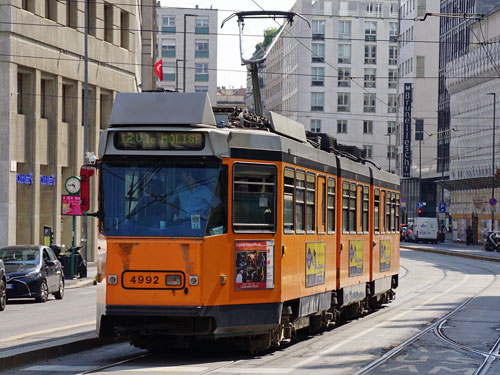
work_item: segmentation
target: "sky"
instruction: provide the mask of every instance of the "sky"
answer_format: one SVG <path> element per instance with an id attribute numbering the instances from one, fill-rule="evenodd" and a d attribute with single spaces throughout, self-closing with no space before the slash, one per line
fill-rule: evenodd
<path id="1" fill-rule="evenodd" d="M 201 8 L 209 8 L 218 9 L 218 33 L 227 34 L 218 36 L 218 70 L 217 85 L 232 88 L 246 87 L 246 69 L 241 64 L 237 20 L 234 18 L 227 22 L 222 29 L 220 28 L 221 22 L 233 13 L 241 11 L 260 10 L 259 5 L 267 11 L 271 10 L 288 11 L 296 1 L 294 0 L 188 0 L 160 0 L 162 6 L 189 8 L 193 8 L 197 5 Z M 263 40 L 263 37 L 254 37 L 254 35 L 263 35 L 265 29 L 278 26 L 273 20 L 247 20 L 245 23 L 245 35 L 252 35 L 244 37 L 244 49 L 250 53 L 243 55 L 247 58 L 254 50 L 254 46 Z"/>

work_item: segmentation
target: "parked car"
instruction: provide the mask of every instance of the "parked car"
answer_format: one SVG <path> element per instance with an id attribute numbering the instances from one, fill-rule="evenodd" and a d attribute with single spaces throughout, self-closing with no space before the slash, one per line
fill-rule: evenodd
<path id="1" fill-rule="evenodd" d="M 49 247 L 38 245 L 14 245 L 0 248 L 0 258 L 3 262 L 5 266 L 6 276 L 6 295 L 7 299 L 14 298 L 34 298 L 38 302 L 45 302 L 52 293 L 56 299 L 62 299 L 64 295 L 64 278 L 61 264 L 57 259 L 53 251 Z"/>
<path id="2" fill-rule="evenodd" d="M 0 260 L 0 311 L 2 311 L 5 309 L 6 301 L 6 276 L 4 264 L 2 260 Z"/>

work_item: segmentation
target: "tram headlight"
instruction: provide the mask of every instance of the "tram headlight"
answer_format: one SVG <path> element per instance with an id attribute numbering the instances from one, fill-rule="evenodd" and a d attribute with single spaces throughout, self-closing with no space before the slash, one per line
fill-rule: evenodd
<path id="1" fill-rule="evenodd" d="M 182 282 L 181 275 L 167 275 L 166 278 L 166 285 L 171 286 L 181 286 Z"/>
<path id="2" fill-rule="evenodd" d="M 117 275 L 110 274 L 112 275 L 108 275 L 108 284 L 111 285 L 116 285 L 118 283 L 118 279 Z"/>
<path id="3" fill-rule="evenodd" d="M 199 284 L 199 280 L 198 276 L 192 275 L 190 275 L 189 278 L 189 285 L 194 286 L 198 285 Z"/>

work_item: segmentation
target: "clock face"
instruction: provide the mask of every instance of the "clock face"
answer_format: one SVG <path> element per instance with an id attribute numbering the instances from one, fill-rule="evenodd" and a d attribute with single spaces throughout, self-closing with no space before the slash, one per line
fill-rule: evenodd
<path id="1" fill-rule="evenodd" d="M 74 176 L 67 178 L 65 185 L 66 190 L 71 194 L 77 194 L 80 190 L 80 180 L 78 177 Z"/>

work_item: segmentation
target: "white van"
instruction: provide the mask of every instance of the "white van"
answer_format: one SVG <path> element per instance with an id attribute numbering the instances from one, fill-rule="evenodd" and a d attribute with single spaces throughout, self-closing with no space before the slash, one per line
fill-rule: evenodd
<path id="1" fill-rule="evenodd" d="M 439 224 L 437 218 L 424 217 L 417 217 L 414 226 L 413 230 L 414 236 L 414 240 L 418 243 L 419 241 L 426 242 L 432 242 L 436 244 L 438 243 L 439 229 Z"/>

